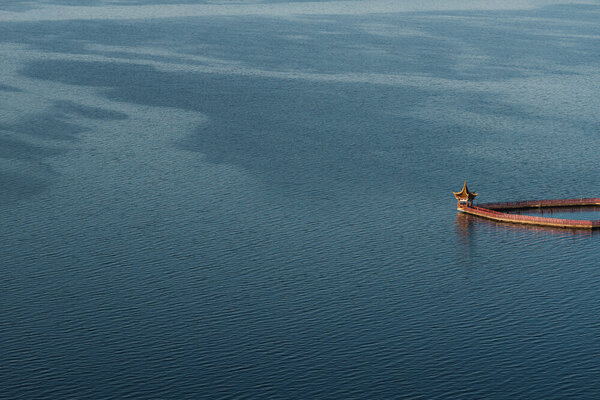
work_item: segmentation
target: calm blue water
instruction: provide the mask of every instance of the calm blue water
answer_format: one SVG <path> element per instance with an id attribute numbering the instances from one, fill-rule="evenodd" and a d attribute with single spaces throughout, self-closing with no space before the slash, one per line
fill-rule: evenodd
<path id="1" fill-rule="evenodd" d="M 517 4 L 489 1 L 477 8 L 462 3 L 395 5 L 390 2 L 223 4 L 178 1 L 85 2 L 55 1 L 14 1 L 0 9 L 0 399 L 127 398 L 222 399 L 474 399 L 596 399 L 600 397 L 600 236 L 593 233 L 504 225 L 457 213 L 451 191 L 460 189 L 465 178 L 482 202 L 600 196 L 600 99 L 600 4 L 582 5 L 545 1 Z"/>

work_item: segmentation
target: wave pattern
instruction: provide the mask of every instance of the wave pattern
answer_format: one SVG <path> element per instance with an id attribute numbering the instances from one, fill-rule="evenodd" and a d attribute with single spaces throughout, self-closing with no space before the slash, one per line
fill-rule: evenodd
<path id="1" fill-rule="evenodd" d="M 599 238 L 597 233 L 500 224 L 457 213 L 451 193 L 467 178 L 483 201 L 529 198 L 597 197 L 598 101 L 597 4 L 563 5 L 516 11 L 450 11 L 374 14 L 353 7 L 354 15 L 310 15 L 291 15 L 168 18 L 113 21 L 87 7 L 69 10 L 90 13 L 89 22 L 44 20 L 30 2 L 0 13 L 0 90 L 4 98 L 0 111 L 0 399 L 91 398 L 272 399 L 308 398 L 507 399 L 598 398 L 600 299 Z M 277 10 L 303 8 L 301 1 Z"/>

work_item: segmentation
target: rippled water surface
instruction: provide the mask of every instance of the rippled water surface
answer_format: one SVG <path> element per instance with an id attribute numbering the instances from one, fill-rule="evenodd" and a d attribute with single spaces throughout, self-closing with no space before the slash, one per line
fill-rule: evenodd
<path id="1" fill-rule="evenodd" d="M 14 1 L 0 9 L 0 399 L 126 398 L 487 399 L 600 398 L 600 237 L 592 232 L 504 225 L 457 213 L 451 191 L 460 189 L 465 178 L 483 202 L 600 196 L 600 114 L 600 4 L 544 1 L 464 3 L 324 2 L 244 2 L 240 4 L 159 0 L 81 2 L 77 1 Z"/>

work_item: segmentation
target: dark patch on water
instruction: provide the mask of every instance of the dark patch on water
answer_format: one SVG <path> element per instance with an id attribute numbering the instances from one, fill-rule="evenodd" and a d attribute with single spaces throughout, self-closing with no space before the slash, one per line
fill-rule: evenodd
<path id="1" fill-rule="evenodd" d="M 7 206 L 11 206 L 23 200 L 40 194 L 50 186 L 48 175 L 53 173 L 48 168 L 40 167 L 30 169 L 32 171 L 13 172 L 0 169 L 0 202 Z M 8 158 L 19 158 L 19 156 L 12 156 Z M 5 144 L 1 140 L 0 144 Z M 30 154 L 27 159 L 30 160 Z"/>
<path id="2" fill-rule="evenodd" d="M 64 120 L 50 113 L 32 114 L 13 123 L 0 123 L 0 129 L 12 132 L 18 135 L 26 135 L 38 137 L 49 140 L 75 140 L 78 134 L 83 132 L 87 129 L 81 126 Z"/>
<path id="3" fill-rule="evenodd" d="M 15 92 L 20 92 L 21 90 L 12 86 L 3 84 L 0 84 L 0 91 Z"/>
<path id="4" fill-rule="evenodd" d="M 210 116 L 209 121 L 181 144 L 184 149 L 201 152 L 212 162 L 234 164 L 266 176 L 267 180 L 290 184 L 304 184 L 323 180 L 330 184 L 336 179 L 347 181 L 350 176 L 364 184 L 373 178 L 372 171 L 378 170 L 378 179 L 400 180 L 403 175 L 400 163 L 410 141 L 393 119 L 389 120 L 390 106 L 409 109 L 426 96 L 424 91 L 367 85 L 352 85 L 311 82 L 309 92 L 304 81 L 226 76 L 216 79 L 215 75 L 160 72 L 150 67 L 119 63 L 94 63 L 59 61 L 31 63 L 22 71 L 26 76 L 77 85 L 107 87 L 105 94 L 111 100 L 197 111 Z M 162 82 L 159 87 L 151 82 Z M 373 134 L 364 136 L 367 131 Z"/>
<path id="5" fill-rule="evenodd" d="M 554 72 L 556 62 L 569 66 L 585 64 L 593 65 L 597 29 L 593 24 L 580 25 L 581 18 L 590 18 L 585 13 L 571 12 L 558 22 L 542 20 L 548 12 L 552 16 L 553 8 L 546 11 L 519 11 L 500 14 L 515 20 L 508 25 L 493 12 L 463 12 L 408 14 L 404 15 L 359 17 L 344 16 L 322 23 L 320 19 L 308 17 L 298 21 L 284 21 L 274 18 L 247 17 L 242 19 L 221 17 L 146 21 L 73 21 L 11 24 L 11 29 L 4 29 L 0 40 L 29 44 L 45 50 L 69 53 L 102 51 L 84 49 L 88 43 L 117 46 L 140 46 L 149 45 L 175 49 L 183 54 L 207 56 L 244 63 L 249 66 L 268 69 L 313 71 L 323 73 L 367 72 L 372 73 L 412 73 L 443 78 L 480 81 L 501 80 L 528 76 L 532 73 Z M 384 26 L 383 35 L 363 29 L 360 25 L 367 23 Z M 575 32 L 581 35 L 574 39 L 557 34 Z M 542 19 L 533 25 L 527 18 Z M 417 34 L 401 34 L 402 30 L 413 31 Z M 393 26 L 401 26 L 400 33 L 393 30 Z"/>
<path id="6" fill-rule="evenodd" d="M 39 160 L 48 157 L 59 155 L 64 153 L 63 149 L 47 147 L 30 143 L 22 139 L 14 138 L 0 137 L 0 158 L 9 159 L 32 160 Z"/>
<path id="7" fill-rule="evenodd" d="M 520 159 L 520 154 L 507 153 L 505 158 L 487 162 L 484 155 L 449 153 L 448 146 L 457 147 L 461 140 L 487 149 L 491 142 L 507 148 L 519 149 L 525 147 L 549 151 L 562 140 L 559 132 L 544 142 L 535 139 L 530 133 L 526 136 L 492 126 L 475 130 L 448 123 L 417 119 L 410 116 L 411 110 L 417 110 L 432 97 L 449 102 L 459 110 L 499 117 L 508 116 L 529 120 L 538 119 L 541 127 L 562 117 L 541 116 L 530 110 L 506 103 L 489 93 L 411 88 L 366 84 L 351 84 L 225 75 L 159 71 L 149 66 L 123 63 L 99 63 L 51 60 L 30 63 L 21 71 L 25 76 L 69 84 L 104 88 L 105 97 L 115 101 L 196 111 L 209 116 L 208 121 L 202 124 L 180 145 L 183 149 L 201 152 L 210 162 L 233 164 L 258 174 L 268 183 L 291 187 L 298 185 L 314 185 L 325 188 L 340 185 L 396 185 L 403 182 L 423 186 L 422 190 L 429 190 L 434 180 L 443 177 L 451 181 L 465 165 L 475 165 L 486 161 L 485 169 L 470 172 L 471 176 L 481 182 L 491 173 L 505 171 L 507 181 L 511 174 L 509 166 L 518 162 L 530 171 L 532 179 L 542 179 L 550 171 L 575 168 L 574 164 L 556 164 L 554 160 Z M 424 165 L 432 173 L 418 182 L 413 182 L 412 177 L 419 176 Z"/>

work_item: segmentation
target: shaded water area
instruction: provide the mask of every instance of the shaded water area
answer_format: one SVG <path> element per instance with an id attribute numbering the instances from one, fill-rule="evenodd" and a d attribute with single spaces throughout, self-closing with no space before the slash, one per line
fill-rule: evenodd
<path id="1" fill-rule="evenodd" d="M 84 2 L 49 0 L 0 5 L 0 366 L 0 399 L 64 398 L 197 398 L 539 399 L 600 397 L 600 264 L 600 238 L 596 233 L 501 224 L 457 213 L 452 192 L 460 189 L 465 178 L 482 202 L 600 196 L 599 163 L 600 5 L 545 1 L 499 2 L 426 4 L 396 5 L 391 2 L 243 2 L 245 14 L 225 3 L 153 0 L 129 2 L 126 14 L 115 1 Z"/>

